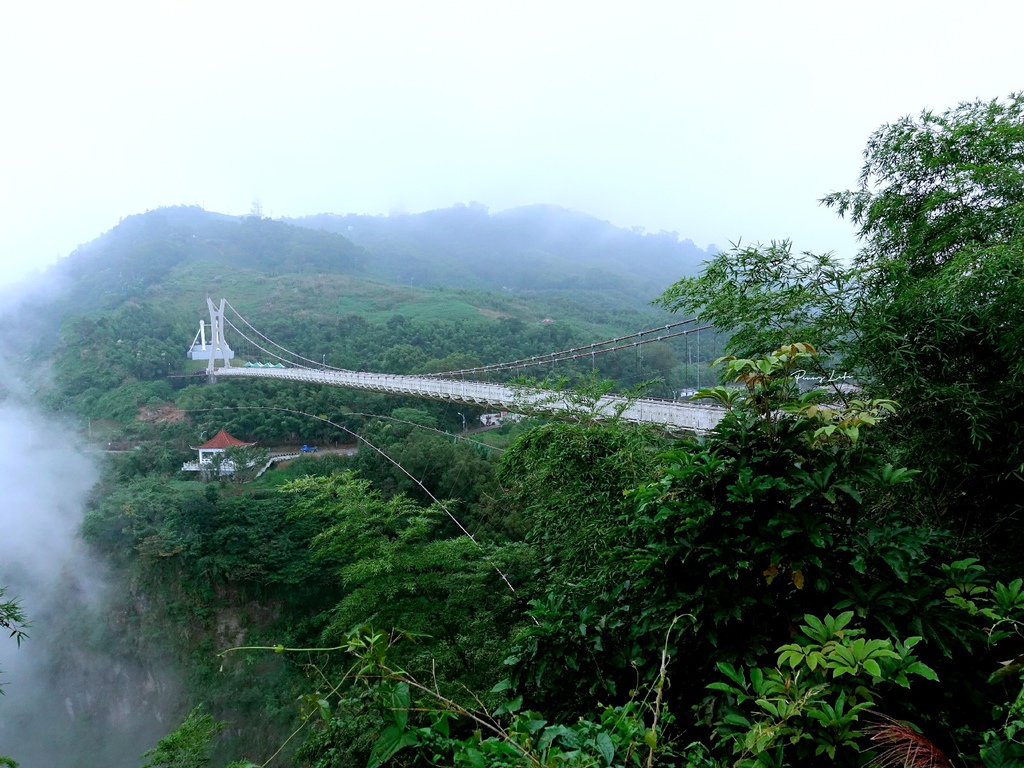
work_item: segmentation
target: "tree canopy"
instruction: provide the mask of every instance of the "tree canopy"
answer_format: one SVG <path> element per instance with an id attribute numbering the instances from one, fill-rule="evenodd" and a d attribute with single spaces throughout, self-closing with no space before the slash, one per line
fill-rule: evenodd
<path id="1" fill-rule="evenodd" d="M 1018 92 L 1003 100 L 965 102 L 938 115 L 928 109 L 916 117 L 908 116 L 878 129 L 867 141 L 858 189 L 828 194 L 822 202 L 853 221 L 865 246 L 857 261 L 870 271 L 893 267 L 892 277 L 921 276 L 943 266 L 951 258 L 967 249 L 1012 243 L 1021 239 L 1024 219 L 1024 94 Z"/>
<path id="2" fill-rule="evenodd" d="M 882 127 L 869 138 L 858 189 L 829 194 L 822 202 L 856 223 L 863 247 L 852 265 L 828 255 L 794 255 L 788 243 L 740 248 L 715 256 L 700 277 L 680 280 L 660 300 L 669 308 L 700 311 L 701 317 L 734 334 L 727 347 L 743 356 L 767 349 L 787 338 L 809 341 L 831 355 L 825 375 L 837 367 L 870 393 L 898 401 L 901 407 L 888 432 L 895 459 L 918 464 L 925 473 L 922 500 L 934 515 L 959 520 L 964 533 L 985 538 L 1004 534 L 1024 543 L 1019 523 L 1024 495 L 1024 337 L 1024 113 L 1024 97 L 1017 93 L 1005 100 L 968 102 L 939 114 L 928 111 Z"/>

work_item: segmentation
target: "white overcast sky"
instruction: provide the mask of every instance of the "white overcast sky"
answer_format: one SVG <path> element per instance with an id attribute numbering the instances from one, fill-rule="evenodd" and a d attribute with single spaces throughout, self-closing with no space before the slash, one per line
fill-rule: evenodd
<path id="1" fill-rule="evenodd" d="M 495 210 L 526 204 L 552 203 L 584 211 L 619 225 L 676 231 L 700 245 L 791 237 L 799 249 L 853 254 L 852 228 L 815 202 L 825 193 L 854 185 L 866 139 L 881 124 L 928 107 L 939 111 L 965 100 L 996 98 L 1024 88 L 1024 2 L 952 2 L 596 2 L 469 2 L 134 0 L 2 1 L 0 12 L 0 283 L 37 270 L 112 227 L 124 216 L 165 205 L 192 204 L 231 214 L 247 213 L 258 198 L 265 215 L 414 212 L 477 200 Z"/>

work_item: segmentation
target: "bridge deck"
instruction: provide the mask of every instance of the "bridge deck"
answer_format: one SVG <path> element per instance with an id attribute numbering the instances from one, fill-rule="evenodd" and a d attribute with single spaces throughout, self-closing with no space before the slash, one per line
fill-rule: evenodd
<path id="1" fill-rule="evenodd" d="M 306 382 L 500 408 L 513 411 L 556 413 L 580 409 L 564 393 L 521 389 L 499 384 L 425 377 L 297 368 L 270 369 L 226 367 L 214 369 L 214 376 L 271 378 Z M 628 422 L 656 424 L 672 429 L 706 433 L 715 427 L 724 415 L 724 410 L 716 406 L 647 398 L 630 401 L 618 396 L 606 395 L 595 404 L 594 411 L 608 417 L 621 410 L 620 418 Z"/>

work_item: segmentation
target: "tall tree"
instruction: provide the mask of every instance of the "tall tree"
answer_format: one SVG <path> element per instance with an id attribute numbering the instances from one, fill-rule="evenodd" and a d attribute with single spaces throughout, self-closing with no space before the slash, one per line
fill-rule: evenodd
<path id="1" fill-rule="evenodd" d="M 853 265 L 847 267 L 830 256 L 793 256 L 787 244 L 741 249 L 716 257 L 700 277 L 681 280 L 660 299 L 672 309 L 695 309 L 718 326 L 736 333 L 731 350 L 743 355 L 770 349 L 781 341 L 807 341 L 838 355 L 871 393 L 899 401 L 901 408 L 888 433 L 899 460 L 925 469 L 924 499 L 932 512 L 960 530 L 987 537 L 999 532 L 1024 540 L 1024 530 L 1013 521 L 1020 516 L 1024 476 L 1024 330 L 1019 320 L 1024 315 L 1024 94 L 1003 100 L 967 102 L 940 114 L 926 112 L 881 127 L 869 138 L 858 188 L 827 195 L 822 202 L 852 220 L 864 245 Z"/>
<path id="2" fill-rule="evenodd" d="M 978 532 L 1005 531 L 1021 537 L 1020 527 L 1010 522 L 1020 514 L 1024 482 L 1024 346 L 1024 116 L 1024 93 L 1001 100 L 968 102 L 937 115 L 929 111 L 883 126 L 869 138 L 858 189 L 830 194 L 822 201 L 855 223 L 864 246 L 857 259 L 864 308 L 856 317 L 857 342 L 852 349 L 853 360 L 867 375 L 868 384 L 902 403 L 896 445 L 930 474 L 933 507 L 941 513 L 953 512 Z"/>
<path id="3" fill-rule="evenodd" d="M 917 117 L 908 116 L 878 129 L 869 139 L 857 189 L 831 193 L 821 202 L 853 220 L 865 245 L 858 259 L 860 265 L 882 272 L 881 278 L 890 280 L 931 274 L 964 250 L 1019 241 L 1024 223 L 1024 92 L 1002 100 L 966 102 L 939 115 L 927 110 Z"/>

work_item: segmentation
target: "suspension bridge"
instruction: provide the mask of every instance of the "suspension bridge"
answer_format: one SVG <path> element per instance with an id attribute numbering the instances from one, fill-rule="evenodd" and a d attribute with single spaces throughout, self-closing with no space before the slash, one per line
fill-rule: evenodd
<path id="1" fill-rule="evenodd" d="M 585 359 L 620 350 L 638 348 L 646 344 L 709 330 L 711 326 L 697 326 L 694 319 L 681 321 L 596 343 L 508 362 L 425 375 L 397 375 L 342 369 L 296 354 L 268 338 L 250 324 L 223 298 L 217 305 L 208 297 L 209 323 L 203 319 L 187 356 L 193 360 L 207 360 L 206 373 L 210 381 L 232 377 L 288 380 L 495 408 L 516 412 L 558 415 L 586 413 L 597 418 L 618 418 L 628 422 L 653 424 L 672 431 L 685 430 L 700 434 L 713 430 L 724 414 L 723 408 L 699 403 L 652 398 L 629 398 L 609 393 L 585 405 L 571 393 L 473 380 L 466 377 L 514 373 L 567 361 Z M 272 363 L 231 364 L 236 355 L 226 338 L 227 327 Z M 229 309 L 238 326 L 226 313 Z"/>

